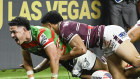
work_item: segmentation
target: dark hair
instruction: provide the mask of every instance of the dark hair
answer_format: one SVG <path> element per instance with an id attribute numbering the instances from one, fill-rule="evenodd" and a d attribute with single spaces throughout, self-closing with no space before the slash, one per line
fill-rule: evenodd
<path id="1" fill-rule="evenodd" d="M 27 30 L 30 30 L 30 24 L 28 20 L 26 18 L 22 17 L 16 17 L 16 18 L 11 20 L 8 24 L 10 26 L 15 26 L 15 25 L 19 27 L 22 26 L 26 27 Z"/>
<path id="2" fill-rule="evenodd" d="M 52 11 L 51 11 L 45 14 L 41 19 L 41 23 L 44 24 L 48 22 L 53 23 L 51 24 L 56 24 L 61 21 L 63 21 L 63 20 L 62 16 L 56 11 L 54 10 Z"/>

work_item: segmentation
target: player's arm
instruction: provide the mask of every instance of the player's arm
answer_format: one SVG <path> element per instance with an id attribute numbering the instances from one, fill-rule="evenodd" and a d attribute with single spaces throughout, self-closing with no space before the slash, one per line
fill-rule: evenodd
<path id="1" fill-rule="evenodd" d="M 34 70 L 35 74 L 37 72 L 39 72 L 43 70 L 48 68 L 49 66 L 50 68 L 50 63 L 48 59 L 46 57 L 42 62 L 35 67 Z"/>
<path id="2" fill-rule="evenodd" d="M 30 53 L 26 52 L 27 51 L 22 50 L 23 59 L 23 63 L 24 67 L 27 72 L 27 74 L 29 79 L 34 79 L 33 66 L 31 58 Z"/>
<path id="3" fill-rule="evenodd" d="M 39 34 L 37 40 L 38 38 L 38 42 L 41 46 L 42 44 L 42 48 L 43 47 L 45 51 L 47 56 L 49 57 L 50 63 L 51 72 L 52 76 L 51 74 L 51 79 L 57 79 L 58 74 L 59 62 L 59 57 L 57 49 L 55 44 L 54 43 L 53 36 L 50 35 L 52 35 L 51 32 L 45 29 L 40 30 L 41 32 Z"/>
<path id="4" fill-rule="evenodd" d="M 87 49 L 82 40 L 80 36 L 78 35 L 77 35 L 73 36 L 73 37 L 69 43 L 69 44 L 72 49 L 73 50 L 69 51 L 71 52 L 65 55 L 63 55 L 59 58 L 62 60 L 66 60 L 74 58 L 86 53 L 87 51 Z"/>
<path id="5" fill-rule="evenodd" d="M 49 57 L 50 63 L 51 72 L 52 76 L 51 74 L 51 79 L 57 79 L 58 74 L 59 62 L 59 57 L 56 46 L 54 43 L 54 41 L 51 37 L 50 35 L 52 34 L 50 32 L 46 30 L 47 31 L 41 32 L 40 33 L 38 37 L 38 41 L 40 44 L 41 45 L 42 45 L 46 53 L 46 55 Z"/>
<path id="6" fill-rule="evenodd" d="M 48 56 L 50 60 L 51 73 L 52 75 L 51 74 L 51 79 L 57 79 L 59 66 L 59 58 L 56 46 L 54 43 L 51 43 L 50 45 L 45 48 L 45 51 Z"/>
<path id="7" fill-rule="evenodd" d="M 36 73 L 48 68 L 49 66 L 50 68 L 50 63 L 48 59 L 46 57 L 43 61 L 34 68 L 33 69 L 34 73 Z M 21 63 L 20 67 L 24 68 L 24 65 L 22 64 Z"/>
<path id="8" fill-rule="evenodd" d="M 140 40 L 140 26 L 136 26 L 134 27 L 127 32 L 130 38 L 131 38 L 131 42 L 133 43 L 139 40 Z"/>

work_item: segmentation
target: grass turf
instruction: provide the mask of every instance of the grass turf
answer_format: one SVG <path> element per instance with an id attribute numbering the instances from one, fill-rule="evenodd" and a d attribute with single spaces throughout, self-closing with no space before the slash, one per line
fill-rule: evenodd
<path id="1" fill-rule="evenodd" d="M 4 70 L 0 70 L 0 79 L 28 79 L 26 73 L 27 72 L 23 69 L 13 69 L 9 70 L 3 69 Z M 79 78 L 72 77 L 70 71 L 68 76 L 68 72 L 64 67 L 60 66 L 59 70 L 59 74 L 58 79 L 69 79 L 70 76 L 70 79 L 81 79 Z M 37 73 L 35 73 L 35 79 L 52 79 L 50 77 L 51 75 L 50 68 L 49 68 L 45 70 Z"/>

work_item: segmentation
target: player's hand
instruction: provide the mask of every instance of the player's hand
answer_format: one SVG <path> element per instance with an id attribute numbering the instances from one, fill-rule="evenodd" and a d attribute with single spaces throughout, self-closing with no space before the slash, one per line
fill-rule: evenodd
<path id="1" fill-rule="evenodd" d="M 33 68 L 34 73 L 35 73 L 39 72 L 37 70 Z M 18 65 L 23 68 L 24 68 L 24 65 L 22 64 Z"/>
<path id="2" fill-rule="evenodd" d="M 24 68 L 24 65 L 22 64 L 18 65 L 23 68 Z"/>
<path id="3" fill-rule="evenodd" d="M 64 48 L 61 48 L 59 44 L 57 47 L 57 50 L 61 61 L 61 57 L 62 57 L 64 52 Z"/>

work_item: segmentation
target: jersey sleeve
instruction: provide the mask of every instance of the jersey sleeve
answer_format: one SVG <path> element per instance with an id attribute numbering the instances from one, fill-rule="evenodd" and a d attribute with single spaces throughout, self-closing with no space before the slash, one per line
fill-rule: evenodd
<path id="1" fill-rule="evenodd" d="M 73 38 L 77 35 L 78 35 L 76 31 L 69 30 L 68 27 L 65 31 L 64 29 L 62 33 L 62 37 L 66 42 L 70 43 Z"/>
<path id="2" fill-rule="evenodd" d="M 43 46 L 45 48 L 53 43 L 54 43 L 53 39 L 51 35 L 51 32 L 46 30 L 47 29 L 40 29 L 40 32 L 38 36 L 38 40 L 37 38 L 39 44 Z"/>

